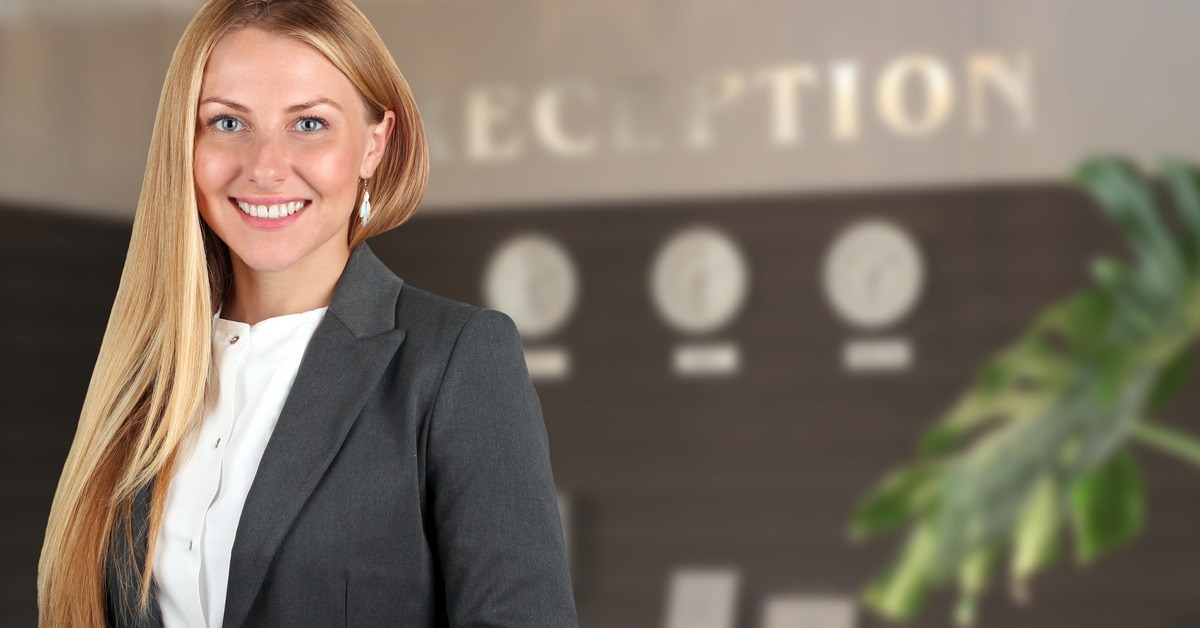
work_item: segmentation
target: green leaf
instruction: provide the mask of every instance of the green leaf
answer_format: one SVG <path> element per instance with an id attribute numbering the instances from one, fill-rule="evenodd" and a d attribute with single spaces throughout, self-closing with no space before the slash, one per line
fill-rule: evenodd
<path id="1" fill-rule="evenodd" d="M 861 598 L 864 603 L 886 618 L 895 621 L 911 620 L 919 611 L 932 585 L 928 577 L 929 566 L 937 543 L 936 534 L 931 523 L 921 521 L 911 533 L 900 556 L 870 583 Z"/>
<path id="2" fill-rule="evenodd" d="M 1176 242 L 1159 216 L 1153 196 L 1141 173 L 1131 160 L 1114 156 L 1097 156 L 1085 160 L 1074 172 L 1074 180 L 1091 193 L 1102 209 L 1116 225 L 1140 256 L 1145 269 L 1151 273 L 1160 291 L 1168 291 L 1181 285 L 1187 277 L 1187 267 Z"/>
<path id="3" fill-rule="evenodd" d="M 1095 375 L 1101 402 L 1105 410 L 1113 410 L 1116 406 L 1117 400 L 1123 385 L 1126 381 L 1126 375 L 1135 356 L 1128 350 L 1121 347 L 1111 347 L 1098 357 L 1095 363 L 1096 370 Z"/>
<path id="4" fill-rule="evenodd" d="M 962 445 L 967 438 L 996 422 L 1023 421 L 1044 411 L 1075 372 L 1077 363 L 1087 360 L 1098 352 L 1112 312 L 1113 299 L 1101 289 L 1085 288 L 1059 300 L 1036 318 L 1019 339 L 991 357 L 978 372 L 971 388 L 965 391 L 939 422 L 928 428 L 920 437 L 918 451 L 922 457 L 936 457 L 948 454 Z"/>
<path id="5" fill-rule="evenodd" d="M 1140 442 L 1164 452 L 1175 456 L 1200 467 L 1200 439 L 1173 428 L 1159 424 L 1140 421 L 1133 425 L 1131 429 L 1132 436 Z"/>
<path id="6" fill-rule="evenodd" d="M 1010 575 L 1015 586 L 1013 590 L 1025 590 L 1024 585 L 1032 574 L 1053 562 L 1057 555 L 1057 535 L 1059 522 L 1057 482 L 1052 474 L 1045 474 L 1036 483 L 1022 509 L 1013 531 L 1013 551 L 1010 566 Z"/>
<path id="7" fill-rule="evenodd" d="M 1111 293 L 1117 293 L 1120 285 L 1129 278 L 1129 268 L 1122 262 L 1109 256 L 1100 256 L 1092 261 L 1089 266 L 1091 274 L 1098 284 Z"/>
<path id="8" fill-rule="evenodd" d="M 1071 349 L 1066 355 L 1056 350 L 1054 357 L 1061 360 L 1067 358 L 1082 359 L 1092 354 L 1102 341 L 1114 308 L 1114 302 L 1112 296 L 1104 291 L 1091 287 L 1079 290 L 1053 304 L 1037 317 L 1033 326 L 1044 340 L 1048 334 L 1063 336 Z"/>
<path id="9" fill-rule="evenodd" d="M 1148 411 L 1158 410 L 1173 398 L 1190 376 L 1193 362 L 1193 356 L 1190 349 L 1184 349 L 1167 364 L 1161 371 L 1147 402 Z"/>
<path id="10" fill-rule="evenodd" d="M 972 596 L 960 595 L 955 604 L 953 617 L 956 626 L 965 627 L 973 626 L 976 623 L 978 602 L 977 598 Z"/>
<path id="11" fill-rule="evenodd" d="M 1128 450 L 1121 450 L 1097 469 L 1080 478 L 1071 489 L 1072 520 L 1075 528 L 1076 558 L 1081 565 L 1091 564 L 1099 555 L 1124 545 L 1136 537 L 1142 528 L 1144 517 L 1144 497 L 1141 479 L 1134 458 Z"/>
<path id="12" fill-rule="evenodd" d="M 958 576 L 960 593 L 954 611 L 954 618 L 957 625 L 962 626 L 969 626 L 975 624 L 978 599 L 986 589 L 994 564 L 1000 554 L 999 547 L 980 547 L 972 552 L 961 565 Z"/>
<path id="13" fill-rule="evenodd" d="M 893 529 L 918 512 L 932 495 L 933 481 L 937 479 L 937 467 L 931 462 L 922 462 L 889 473 L 873 493 L 859 503 L 854 514 L 849 534 L 851 541 L 857 542 L 869 536 Z"/>
<path id="14" fill-rule="evenodd" d="M 1175 206 L 1180 214 L 1189 233 L 1185 240 L 1191 243 L 1189 250 L 1191 254 L 1189 267 L 1195 270 L 1200 261 L 1197 257 L 1200 252 L 1200 173 L 1194 165 L 1175 158 L 1163 156 L 1159 160 L 1159 168 L 1163 174 L 1168 188 L 1172 194 Z"/>

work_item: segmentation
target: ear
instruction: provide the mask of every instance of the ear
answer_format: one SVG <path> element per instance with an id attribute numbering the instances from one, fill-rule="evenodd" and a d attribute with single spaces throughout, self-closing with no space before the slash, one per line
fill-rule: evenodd
<path id="1" fill-rule="evenodd" d="M 392 129 L 395 123 L 395 113 L 391 110 L 386 110 L 384 114 L 383 120 L 377 124 L 368 126 L 369 136 L 369 149 L 364 158 L 360 170 L 360 178 L 366 179 L 370 178 L 381 161 L 390 138 Z"/>

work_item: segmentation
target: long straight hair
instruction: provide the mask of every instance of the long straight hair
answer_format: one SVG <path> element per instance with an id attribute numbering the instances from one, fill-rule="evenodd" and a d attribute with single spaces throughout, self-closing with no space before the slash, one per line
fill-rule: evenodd
<path id="1" fill-rule="evenodd" d="M 148 521 L 145 564 L 132 566 L 139 590 L 137 613 L 148 613 L 155 544 L 178 447 L 198 424 L 211 366 L 211 317 L 232 286 L 230 251 L 200 217 L 193 177 L 193 155 L 198 101 L 204 67 L 214 46 L 225 34 L 251 26 L 306 42 L 326 56 L 357 87 L 369 123 L 380 123 L 386 110 L 395 111 L 396 124 L 370 185 L 372 216 L 368 227 L 352 215 L 347 246 L 352 249 L 367 238 L 403 224 L 417 211 L 428 179 L 428 149 L 422 124 L 411 89 L 372 24 L 349 0 L 210 0 L 200 9 L 185 30 L 173 54 L 162 89 L 127 256 L 69 454 L 56 489 L 40 557 L 37 584 L 40 626 L 105 626 L 106 574 L 119 529 L 132 549 L 131 507 L 134 496 L 153 480 Z"/>

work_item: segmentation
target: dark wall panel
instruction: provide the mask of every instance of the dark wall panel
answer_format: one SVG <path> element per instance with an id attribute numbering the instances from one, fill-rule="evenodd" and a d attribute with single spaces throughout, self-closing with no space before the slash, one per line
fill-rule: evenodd
<path id="1" fill-rule="evenodd" d="M 986 357 L 1012 339 L 1043 306 L 1083 285 L 1087 261 L 1098 252 L 1125 253 L 1124 246 L 1099 212 L 1079 193 L 1056 185 L 1038 185 L 677 202 L 426 215 L 371 241 L 372 248 L 406 283 L 482 305 L 481 279 L 487 259 L 506 237 L 534 229 L 559 238 L 579 266 L 582 294 L 575 317 L 552 342 L 570 350 L 574 374 L 564 382 L 538 382 L 558 485 L 573 498 L 575 587 L 581 622 L 586 628 L 635 628 L 661 625 L 671 569 L 686 564 L 728 564 L 742 570 L 738 627 L 758 627 L 764 597 L 787 592 L 851 595 L 891 557 L 895 542 L 884 540 L 852 548 L 843 539 L 853 504 L 887 469 L 907 459 L 922 428 L 946 409 Z M 6 354 L 3 390 L 5 496 L 17 506 L 5 520 L 1 625 L 31 625 L 35 617 L 34 574 L 46 518 L 119 278 L 130 227 L 12 208 L 0 213 Z M 982 627 L 1200 627 L 1200 604 L 1193 595 L 1200 564 L 1200 471 L 1140 450 L 1150 496 L 1149 526 L 1142 541 L 1081 572 L 1066 561 L 1035 581 L 1032 609 L 1018 610 L 1008 601 L 1002 580 L 984 604 Z M 855 335 L 833 316 L 820 290 L 820 261 L 836 232 L 855 218 L 881 215 L 902 224 L 920 242 L 929 270 L 927 293 L 913 315 L 890 333 L 909 337 L 915 349 L 915 367 L 905 374 L 848 375 L 838 365 L 842 343 Z M 719 225 L 741 244 L 750 264 L 752 290 L 745 310 L 720 336 L 741 346 L 743 374 L 728 380 L 679 380 L 668 370 L 670 350 L 681 340 L 658 320 L 648 296 L 648 272 L 658 245 L 675 230 L 697 222 Z M 1163 416 L 1193 427 L 1200 397 L 1193 387 Z M 916 626 L 948 627 L 949 593 L 938 595 Z M 863 614 L 860 626 L 884 625 Z"/>

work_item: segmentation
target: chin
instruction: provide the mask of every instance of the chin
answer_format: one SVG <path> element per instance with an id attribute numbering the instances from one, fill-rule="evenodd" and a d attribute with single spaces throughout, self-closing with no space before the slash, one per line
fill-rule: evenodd
<path id="1" fill-rule="evenodd" d="M 294 247 L 288 243 L 276 243 L 268 244 L 260 242 L 253 242 L 230 247 L 232 253 L 242 260 L 251 269 L 262 272 L 269 272 L 285 270 L 291 267 L 305 256 L 301 253 L 296 251 Z"/>

